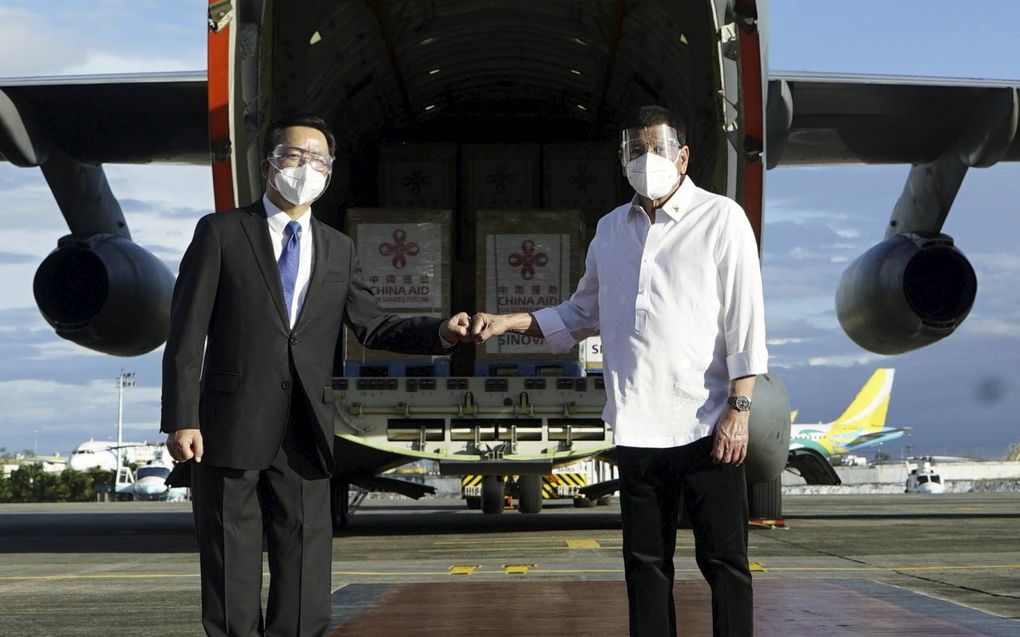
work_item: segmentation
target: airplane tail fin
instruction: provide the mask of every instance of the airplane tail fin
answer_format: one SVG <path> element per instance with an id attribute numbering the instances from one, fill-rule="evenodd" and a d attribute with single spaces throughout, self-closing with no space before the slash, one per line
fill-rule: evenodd
<path id="1" fill-rule="evenodd" d="M 890 368 L 880 368 L 875 371 L 853 401 L 839 418 L 833 422 L 833 434 L 842 431 L 878 431 L 884 427 L 890 399 L 895 370 Z"/>

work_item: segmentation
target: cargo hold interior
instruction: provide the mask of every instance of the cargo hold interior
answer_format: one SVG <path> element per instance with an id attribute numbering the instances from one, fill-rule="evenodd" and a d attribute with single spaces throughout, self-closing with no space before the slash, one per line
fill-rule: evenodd
<path id="1" fill-rule="evenodd" d="M 478 291 L 477 223 L 485 218 L 504 216 L 512 223 L 514 211 L 577 211 L 584 228 L 578 248 L 581 257 L 600 217 L 633 196 L 621 171 L 618 152 L 620 122 L 631 108 L 654 103 L 672 108 L 688 121 L 687 143 L 693 148 L 689 173 L 699 186 L 718 192 L 725 191 L 725 139 L 721 124 L 719 45 L 713 3 L 709 0 L 550 0 L 538 3 L 455 0 L 416 2 L 324 1 L 302 3 L 300 11 L 280 1 L 265 4 L 272 16 L 260 33 L 259 86 L 266 87 L 259 107 L 263 122 L 285 113 L 310 112 L 324 117 L 337 135 L 338 149 L 331 188 L 314 209 L 319 218 L 343 231 L 349 209 L 450 210 L 444 310 L 484 309 Z M 451 360 L 451 375 L 477 374 L 471 348 L 463 348 Z"/>

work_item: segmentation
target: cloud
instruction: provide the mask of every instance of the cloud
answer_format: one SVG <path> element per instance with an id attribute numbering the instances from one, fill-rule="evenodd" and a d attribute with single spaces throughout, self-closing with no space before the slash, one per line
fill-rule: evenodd
<path id="1" fill-rule="evenodd" d="M 850 367 L 866 365 L 876 361 L 882 360 L 883 356 L 867 352 L 862 353 L 834 356 L 824 356 L 812 357 L 807 360 L 806 364 L 811 367 Z"/>
<path id="2" fill-rule="evenodd" d="M 30 76 L 51 73 L 56 69 L 64 68 L 79 58 L 81 51 L 72 44 L 77 38 L 76 34 L 70 29 L 56 27 L 41 14 L 18 8 L 0 7 L 0 77 Z"/>
<path id="3" fill-rule="evenodd" d="M 6 252 L 0 251 L 0 265 L 20 264 L 31 263 L 37 263 L 38 259 L 35 255 L 19 252 Z"/>
<path id="4" fill-rule="evenodd" d="M 172 17 L 147 19 L 144 30 L 135 27 L 140 9 L 135 12 L 106 10 L 91 2 L 88 10 L 79 10 L 73 3 L 66 6 L 54 6 L 57 2 L 47 3 L 45 12 L 36 10 L 34 3 L 23 7 L 0 7 L 0 77 L 15 77 L 195 70 L 205 68 L 205 38 L 203 20 L 207 6 L 197 0 L 175 3 Z"/>
<path id="5" fill-rule="evenodd" d="M 186 70 L 194 70 L 186 59 L 170 57 L 150 57 L 123 55 L 107 52 L 87 53 L 84 59 L 78 63 L 67 66 L 62 69 L 61 74 L 74 75 L 162 72 L 170 72 Z"/>
<path id="6" fill-rule="evenodd" d="M 1020 339 L 1020 317 L 1015 317 L 1011 320 L 993 319 L 991 318 L 987 319 L 977 318 L 967 320 L 961 330 L 971 334 L 1013 339 Z"/>
<path id="7" fill-rule="evenodd" d="M 54 450 L 68 451 L 78 443 L 89 438 L 111 438 L 115 436 L 117 411 L 116 367 L 107 376 L 76 383 L 37 379 L 17 379 L 0 381 L 0 396 L 4 396 L 4 409 L 0 417 L 0 446 L 10 449 L 32 448 L 36 431 L 42 444 L 40 451 L 48 453 Z M 149 385 L 124 389 L 124 420 L 133 423 L 132 428 L 141 433 L 148 427 L 150 441 L 158 438 L 158 415 L 160 387 Z"/>

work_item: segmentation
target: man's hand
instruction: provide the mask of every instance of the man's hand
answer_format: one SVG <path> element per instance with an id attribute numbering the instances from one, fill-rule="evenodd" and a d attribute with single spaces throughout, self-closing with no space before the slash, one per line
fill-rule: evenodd
<path id="1" fill-rule="evenodd" d="M 166 444 L 168 451 L 175 461 L 182 462 L 194 458 L 196 462 L 200 462 L 204 451 L 202 435 L 199 429 L 183 429 L 172 432 L 168 434 Z"/>
<path id="2" fill-rule="evenodd" d="M 471 320 L 470 334 L 473 341 L 477 344 L 481 344 L 493 337 L 504 334 L 507 330 L 509 323 L 507 316 L 501 315 L 495 315 L 479 312 L 474 315 Z"/>
<path id="3" fill-rule="evenodd" d="M 748 428 L 749 412 L 738 412 L 728 406 L 727 407 L 716 425 L 712 455 L 713 462 L 736 466 L 741 464 L 746 458 L 748 442 Z"/>
<path id="4" fill-rule="evenodd" d="M 449 343 L 468 342 L 472 342 L 469 332 L 471 318 L 466 312 L 461 312 L 449 318 L 441 327 L 441 337 Z"/>

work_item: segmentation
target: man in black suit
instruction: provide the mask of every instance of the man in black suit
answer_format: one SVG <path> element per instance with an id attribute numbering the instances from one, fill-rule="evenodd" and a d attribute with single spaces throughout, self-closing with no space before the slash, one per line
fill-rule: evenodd
<path id="1" fill-rule="evenodd" d="M 382 312 L 364 279 L 350 238 L 313 218 L 309 205 L 326 190 L 335 151 L 335 139 L 321 118 L 298 116 L 275 121 L 267 129 L 262 172 L 268 183 L 265 197 L 246 207 L 202 217 L 184 257 L 173 295 L 170 330 L 164 356 L 161 430 L 168 433 L 167 446 L 176 461 L 194 460 L 192 472 L 193 507 L 201 558 L 203 625 L 208 635 L 324 635 L 330 622 L 331 538 L 329 477 L 334 468 L 332 406 L 321 401 L 323 387 L 330 387 L 335 347 L 343 324 L 349 325 L 364 346 L 408 353 L 440 354 L 467 337 L 469 317 L 463 312 L 446 320 L 426 317 L 404 318 Z M 265 520 L 271 582 L 266 616 L 261 611 L 263 521 Z"/>

